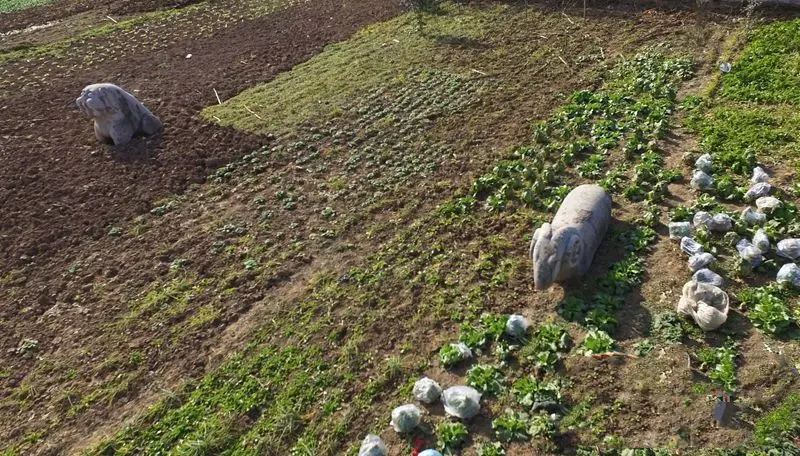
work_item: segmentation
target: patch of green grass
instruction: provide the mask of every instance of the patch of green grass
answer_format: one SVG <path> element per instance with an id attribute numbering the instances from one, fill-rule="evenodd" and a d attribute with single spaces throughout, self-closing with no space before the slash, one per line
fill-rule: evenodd
<path id="1" fill-rule="evenodd" d="M 703 114 L 689 121 L 690 128 L 701 137 L 701 148 L 704 152 L 711 153 L 717 166 L 749 177 L 757 161 L 756 157 L 772 160 L 777 163 L 782 159 L 791 159 L 796 161 L 800 156 L 800 146 L 796 141 L 797 132 L 800 127 L 800 116 L 792 106 L 764 106 L 746 103 L 736 104 L 722 102 L 712 107 Z"/>
<path id="2" fill-rule="evenodd" d="M 800 103 L 800 19 L 792 21 L 777 21 L 760 27 L 753 32 L 744 51 L 734 64 L 731 71 L 723 77 L 722 95 L 726 100 L 751 101 L 762 103 L 786 103 L 795 104 Z"/>
<path id="3" fill-rule="evenodd" d="M 129 313 L 125 314 L 120 321 L 122 325 L 135 324 L 143 316 L 154 322 L 167 322 L 182 316 L 189 310 L 191 301 L 207 287 L 211 284 L 208 279 L 197 280 L 188 275 L 174 278 L 166 282 L 153 283 L 151 290 L 145 295 L 131 304 Z"/>
<path id="4" fill-rule="evenodd" d="M 765 446 L 772 446 L 781 441 L 796 438 L 800 435 L 800 394 L 795 393 L 786 398 L 780 405 L 768 414 L 757 421 L 754 434 L 754 438 L 758 444 Z"/>
<path id="5" fill-rule="evenodd" d="M 248 89 L 220 105 L 210 106 L 203 111 L 203 116 L 209 120 L 219 119 L 220 124 L 252 132 L 281 134 L 293 131 L 301 123 L 339 116 L 352 101 L 357 94 L 408 83 L 407 69 L 423 67 L 448 69 L 446 46 L 440 42 L 442 37 L 455 37 L 472 42 L 480 43 L 485 39 L 489 25 L 507 9 L 501 6 L 478 10 L 445 3 L 440 14 L 432 15 L 426 20 L 425 34 L 420 34 L 410 20 L 411 14 L 402 15 L 392 20 L 368 26 L 346 42 L 330 45 L 320 54 L 265 84 Z M 383 121 L 388 121 L 390 113 L 386 111 Z M 417 77 L 424 79 L 424 73 Z"/>
<path id="6" fill-rule="evenodd" d="M 13 11 L 20 10 L 33 7 L 48 4 L 53 0 L 0 0 L 0 13 L 7 13 Z"/>
<path id="7" fill-rule="evenodd" d="M 267 445 L 280 443 L 283 438 L 289 437 L 297 431 L 302 412 L 318 399 L 322 389 L 330 384 L 325 363 L 320 360 L 320 352 L 316 349 L 289 347 L 280 350 L 264 347 L 249 355 L 238 355 L 224 364 L 212 374 L 189 386 L 185 391 L 154 406 L 139 422 L 148 426 L 126 428 L 112 440 L 100 445 L 87 453 L 100 455 L 153 454 L 217 454 L 224 448 L 246 448 L 251 445 L 256 449 L 267 449 Z M 261 417 L 247 429 L 233 428 L 234 423 L 247 415 Z"/>

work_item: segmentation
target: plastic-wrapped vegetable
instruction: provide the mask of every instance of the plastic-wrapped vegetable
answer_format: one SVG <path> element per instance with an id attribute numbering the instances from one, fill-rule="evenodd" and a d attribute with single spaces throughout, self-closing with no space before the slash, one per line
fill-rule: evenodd
<path id="1" fill-rule="evenodd" d="M 756 212 L 752 207 L 748 207 L 742 211 L 742 219 L 749 225 L 763 225 L 766 221 L 766 215 L 762 213 Z"/>
<path id="2" fill-rule="evenodd" d="M 424 377 L 415 382 L 412 393 L 416 399 L 423 403 L 430 404 L 438 400 L 442 394 L 442 390 L 439 384 L 435 381 L 427 377 Z"/>
<path id="3" fill-rule="evenodd" d="M 758 266 L 763 260 L 763 256 L 762 252 L 749 241 L 745 239 L 741 239 L 736 245 L 737 250 L 741 258 L 748 262 L 748 264 L 752 267 Z"/>
<path id="4" fill-rule="evenodd" d="M 714 256 L 709 253 L 699 253 L 691 256 L 688 261 L 689 267 L 692 272 L 697 271 L 706 267 L 715 261 Z"/>
<path id="5" fill-rule="evenodd" d="M 391 413 L 391 424 L 394 430 L 399 433 L 406 433 L 411 431 L 419 425 L 421 418 L 421 411 L 416 405 L 410 404 L 405 404 L 394 409 Z"/>
<path id="6" fill-rule="evenodd" d="M 700 327 L 704 330 L 709 331 L 717 329 L 726 321 L 729 308 L 729 299 L 727 294 L 717 286 L 692 280 L 685 284 L 682 291 L 682 296 L 677 307 L 678 312 L 691 316 Z"/>
<path id="7" fill-rule="evenodd" d="M 506 333 L 513 337 L 520 338 L 524 337 L 528 328 L 529 324 L 526 318 L 521 315 L 515 314 L 510 316 L 506 324 Z"/>
<path id="8" fill-rule="evenodd" d="M 800 288 L 800 268 L 794 263 L 789 263 L 782 266 L 777 274 L 777 282 L 782 283 L 790 283 L 792 286 Z"/>
<path id="9" fill-rule="evenodd" d="M 706 173 L 711 173 L 713 166 L 713 161 L 711 155 L 707 154 L 703 154 L 696 160 L 695 165 L 696 168 Z"/>
<path id="10" fill-rule="evenodd" d="M 444 456 L 440 452 L 434 449 L 426 449 L 418 454 L 418 456 Z"/>
<path id="11" fill-rule="evenodd" d="M 779 255 L 789 259 L 795 262 L 800 256 L 800 239 L 795 238 L 791 238 L 782 240 L 777 243 L 776 250 Z"/>
<path id="12" fill-rule="evenodd" d="M 712 215 L 708 212 L 704 211 L 699 211 L 694 215 L 693 220 L 693 224 L 695 228 L 700 228 L 702 225 L 709 228 L 712 223 L 713 219 Z"/>
<path id="13" fill-rule="evenodd" d="M 366 436 L 361 445 L 357 456 L 386 456 L 388 452 L 387 448 L 379 436 L 370 434 Z"/>
<path id="14" fill-rule="evenodd" d="M 697 282 L 710 284 L 715 286 L 720 287 L 724 284 L 723 278 L 718 274 L 709 269 L 705 268 L 706 269 L 701 269 L 695 272 L 692 279 Z"/>
<path id="15" fill-rule="evenodd" d="M 763 229 L 759 229 L 753 236 L 752 244 L 763 254 L 769 252 L 771 246 L 769 239 L 767 235 Z"/>
<path id="16" fill-rule="evenodd" d="M 764 196 L 767 196 L 771 190 L 771 185 L 764 182 L 754 184 L 745 194 L 744 197 L 746 201 L 752 201 Z"/>
<path id="17" fill-rule="evenodd" d="M 681 249 L 690 256 L 695 254 L 702 253 L 704 250 L 701 244 L 697 242 L 697 241 L 690 237 L 683 237 L 681 240 Z"/>
<path id="18" fill-rule="evenodd" d="M 670 239 L 680 239 L 683 237 L 692 235 L 692 226 L 690 222 L 670 222 L 668 226 L 669 230 L 669 235 Z"/>
<path id="19" fill-rule="evenodd" d="M 756 200 L 756 205 L 758 209 L 765 213 L 770 213 L 774 210 L 781 205 L 781 201 L 777 198 L 770 196 L 762 196 Z"/>
<path id="20" fill-rule="evenodd" d="M 713 231 L 722 232 L 726 232 L 731 230 L 733 226 L 733 222 L 731 218 L 728 214 L 724 213 L 718 213 L 713 216 L 709 229 Z"/>
<path id="21" fill-rule="evenodd" d="M 700 190 L 706 190 L 712 188 L 714 184 L 713 178 L 705 172 L 699 170 L 695 170 L 692 178 L 690 182 L 691 187 Z"/>
<path id="22" fill-rule="evenodd" d="M 763 183 L 768 182 L 769 178 L 768 174 L 760 167 L 755 167 L 753 170 L 753 175 L 750 181 L 755 184 L 758 183 Z"/>
<path id="23" fill-rule="evenodd" d="M 471 387 L 470 386 L 454 386 L 445 390 L 442 395 L 445 412 L 449 415 L 462 419 L 469 419 L 477 415 L 480 410 L 480 403 L 481 395 L 478 391 Z"/>

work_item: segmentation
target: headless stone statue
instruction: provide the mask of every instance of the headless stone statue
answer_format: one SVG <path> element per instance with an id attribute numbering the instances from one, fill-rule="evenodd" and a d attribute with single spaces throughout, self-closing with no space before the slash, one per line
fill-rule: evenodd
<path id="1" fill-rule="evenodd" d="M 94 119 L 94 128 L 97 139 L 102 142 L 111 142 L 115 145 L 125 145 L 137 134 L 152 135 L 161 130 L 163 126 L 161 121 L 140 102 L 133 96 L 114 84 L 106 83 L 88 85 L 82 91 L 80 96 L 76 101 L 77 107 L 85 114 Z"/>
<path id="2" fill-rule="evenodd" d="M 611 216 L 611 198 L 602 187 L 595 185 L 581 185 L 572 190 L 566 197 L 555 215 L 552 223 L 545 223 L 534 232 L 530 247 L 530 253 L 533 263 L 534 286 L 538 290 L 548 289 L 554 282 L 561 282 L 585 275 L 588 271 L 594 256 L 606 232 Z"/>

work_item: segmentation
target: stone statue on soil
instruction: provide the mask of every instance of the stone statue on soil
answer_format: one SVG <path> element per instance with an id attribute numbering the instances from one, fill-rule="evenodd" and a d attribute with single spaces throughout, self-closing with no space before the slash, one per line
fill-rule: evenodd
<path id="1" fill-rule="evenodd" d="M 552 223 L 545 223 L 535 231 L 530 246 L 530 253 L 533 263 L 534 286 L 538 290 L 548 289 L 554 282 L 560 282 L 581 276 L 587 273 L 597 250 L 606 232 L 611 216 L 612 199 L 602 187 L 595 185 L 581 185 L 572 190 L 566 197 L 555 215 Z"/>
<path id="2" fill-rule="evenodd" d="M 97 139 L 102 142 L 111 142 L 115 145 L 125 145 L 137 134 L 152 135 L 161 130 L 163 126 L 161 121 L 140 102 L 133 96 L 116 85 L 108 83 L 91 84 L 84 88 L 76 101 L 77 107 L 85 114 L 94 119 L 94 128 Z"/>

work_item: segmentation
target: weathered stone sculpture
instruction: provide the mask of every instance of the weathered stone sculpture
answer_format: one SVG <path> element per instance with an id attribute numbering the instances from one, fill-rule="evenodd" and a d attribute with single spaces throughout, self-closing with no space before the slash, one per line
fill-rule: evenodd
<path id="1" fill-rule="evenodd" d="M 581 185 L 572 190 L 565 198 L 551 223 L 545 223 L 535 231 L 530 247 L 530 253 L 533 263 L 534 286 L 538 290 L 548 289 L 554 282 L 560 282 L 583 275 L 587 273 L 597 250 L 607 230 L 611 214 L 611 198 L 602 187 L 595 185 Z"/>
<path id="2" fill-rule="evenodd" d="M 729 307 L 729 297 L 725 292 L 716 286 L 708 283 L 704 283 L 691 280 L 684 285 L 682 292 L 682 296 L 677 307 L 678 312 L 692 317 L 701 328 L 706 331 L 711 331 L 720 327 L 727 319 Z"/>
<path id="3" fill-rule="evenodd" d="M 136 134 L 151 135 L 162 129 L 162 122 L 140 102 L 133 96 L 114 84 L 106 83 L 88 85 L 84 88 L 76 102 L 77 107 L 85 114 L 94 119 L 94 128 L 97 139 L 102 142 L 111 142 L 115 145 L 123 145 L 128 143 Z"/>

